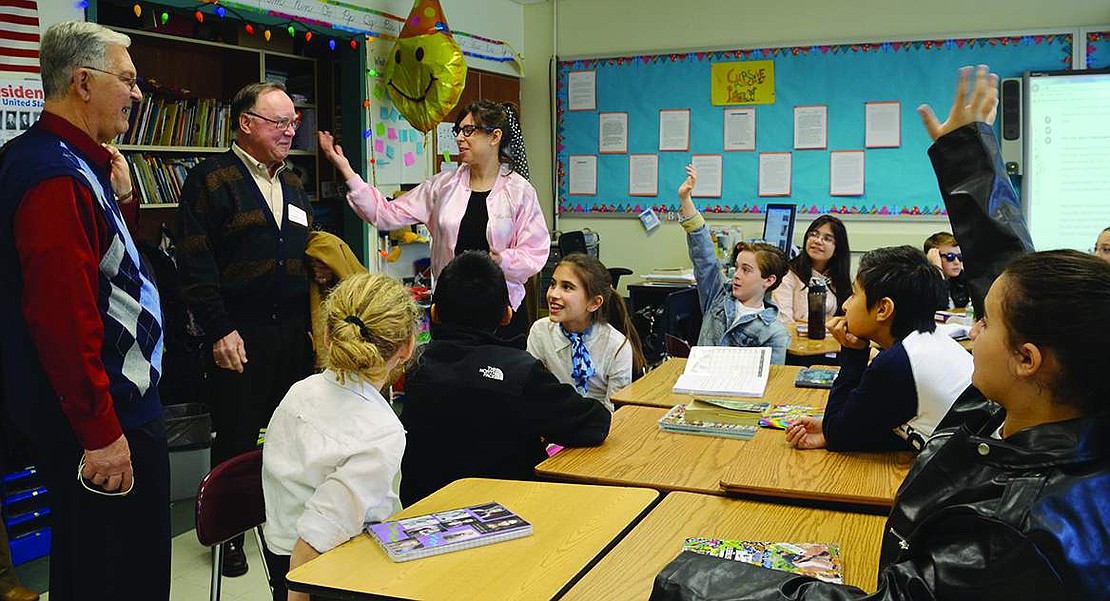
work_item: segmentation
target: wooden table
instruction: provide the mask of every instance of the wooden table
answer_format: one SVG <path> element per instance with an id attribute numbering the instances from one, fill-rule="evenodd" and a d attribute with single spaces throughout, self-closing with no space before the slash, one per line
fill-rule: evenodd
<path id="1" fill-rule="evenodd" d="M 288 573 L 290 590 L 343 598 L 466 599 L 551 599 L 564 588 L 656 500 L 659 493 L 645 489 L 480 479 L 465 479 L 454 482 L 390 518 L 396 519 L 493 501 L 498 501 L 534 524 L 532 536 L 395 564 L 365 533 Z"/>
<path id="2" fill-rule="evenodd" d="M 615 393 L 610 399 L 616 405 L 640 405 L 671 408 L 675 405 L 688 403 L 694 396 L 673 393 L 672 389 L 676 380 L 684 370 L 687 360 L 683 358 L 671 358 L 641 378 Z M 794 381 L 798 373 L 803 368 L 797 366 L 771 365 L 767 388 L 763 398 L 766 402 L 798 404 L 819 404 L 823 406 L 828 394 L 828 390 L 794 387 Z"/>
<path id="3" fill-rule="evenodd" d="M 688 401 L 690 396 L 669 393 L 686 362 L 682 359 L 672 359 L 612 397 L 616 401 L 658 404 L 658 409 L 628 404 L 614 413 L 609 437 L 600 447 L 567 449 L 537 466 L 537 473 L 550 478 L 584 482 L 652 487 L 661 490 L 682 490 L 711 494 L 735 493 L 789 499 L 813 500 L 842 505 L 889 507 L 914 458 L 911 453 L 834 453 L 823 449 L 802 451 L 791 448 L 781 430 L 761 429 L 750 441 L 662 432 L 656 422 L 670 406 Z M 825 406 L 828 390 L 793 388 L 793 379 L 799 367 L 773 366 L 765 398 L 769 402 Z"/>
<path id="4" fill-rule="evenodd" d="M 789 323 L 787 328 L 791 335 L 791 342 L 787 349 L 788 354 L 800 357 L 813 357 L 839 353 L 841 346 L 832 335 L 827 333 L 824 339 L 818 340 L 809 339 L 806 335 L 802 335 L 797 332 L 796 323 Z"/>
<path id="5" fill-rule="evenodd" d="M 885 517 L 787 506 L 689 493 L 677 492 L 669 494 L 615 547 L 572 588 L 563 599 L 590 601 L 601 599 L 647 599 L 657 573 L 680 552 L 685 538 L 699 536 L 762 541 L 815 542 L 835 542 L 841 546 L 845 582 L 873 593 L 877 581 L 879 553 Z"/>

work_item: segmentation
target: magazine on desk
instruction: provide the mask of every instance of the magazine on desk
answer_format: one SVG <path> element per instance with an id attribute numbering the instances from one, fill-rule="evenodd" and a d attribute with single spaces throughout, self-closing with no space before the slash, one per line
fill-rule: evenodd
<path id="1" fill-rule="evenodd" d="M 693 346 L 684 370 L 677 380 L 673 388 L 674 393 L 704 396 L 763 397 L 769 378 L 772 349 L 768 347 L 733 347 Z"/>
<path id="2" fill-rule="evenodd" d="M 758 432 L 758 425 L 750 424 L 744 424 L 705 422 L 685 419 L 686 405 L 676 405 L 663 416 L 658 422 L 660 430 L 677 433 L 732 438 L 743 440 L 750 440 Z M 757 412 L 756 417 L 760 416 Z"/>
<path id="3" fill-rule="evenodd" d="M 843 570 L 839 546 L 832 543 L 802 543 L 731 540 L 692 537 L 685 540 L 682 550 L 746 563 L 767 568 L 808 576 L 832 583 L 843 584 Z"/>
<path id="4" fill-rule="evenodd" d="M 796 387 L 809 388 L 816 388 L 831 389 L 832 386 L 840 370 L 839 366 L 828 366 L 824 367 L 807 367 L 800 370 L 796 378 L 794 383 Z"/>
<path id="5" fill-rule="evenodd" d="M 394 562 L 400 562 L 524 537 L 532 534 L 532 525 L 499 503 L 492 502 L 398 520 L 367 525 L 366 530 Z"/>

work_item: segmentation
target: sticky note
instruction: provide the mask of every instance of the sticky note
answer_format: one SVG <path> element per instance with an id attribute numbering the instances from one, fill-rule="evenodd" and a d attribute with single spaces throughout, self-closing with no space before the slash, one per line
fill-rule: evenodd
<path id="1" fill-rule="evenodd" d="M 412 166 L 415 162 L 415 155 L 411 152 L 406 152 L 403 156 L 403 161 L 405 166 L 408 167 Z"/>
<path id="2" fill-rule="evenodd" d="M 390 115 L 389 108 L 382 106 L 384 107 L 380 107 L 380 120 L 388 120 Z"/>
<path id="3" fill-rule="evenodd" d="M 450 156 L 448 152 L 443 152 L 443 161 L 446 162 L 450 162 Z"/>
<path id="4" fill-rule="evenodd" d="M 383 140 L 379 139 L 376 139 L 374 144 L 375 152 L 380 153 L 385 152 L 385 146 Z"/>
<path id="5" fill-rule="evenodd" d="M 401 142 L 408 142 L 408 130 L 403 129 L 398 132 L 399 138 Z"/>
<path id="6" fill-rule="evenodd" d="M 386 149 L 386 154 L 388 158 L 393 159 L 395 156 L 395 150 L 393 146 L 387 146 Z"/>
<path id="7" fill-rule="evenodd" d="M 385 136 L 386 132 L 385 125 L 379 122 L 376 126 L 376 135 L 380 137 Z"/>
<path id="8" fill-rule="evenodd" d="M 422 155 L 424 150 L 423 143 L 422 145 L 419 141 L 415 141 L 415 150 L 417 155 Z"/>
<path id="9" fill-rule="evenodd" d="M 387 135 L 390 140 L 396 140 L 398 139 L 398 135 L 396 129 L 392 127 L 388 128 L 388 133 Z"/>
<path id="10" fill-rule="evenodd" d="M 380 100 L 384 97 L 385 90 L 381 84 L 375 84 L 373 90 L 374 96 Z"/>
<path id="11" fill-rule="evenodd" d="M 400 114 L 398 110 L 394 108 L 392 111 L 391 119 L 395 121 L 400 120 Z"/>

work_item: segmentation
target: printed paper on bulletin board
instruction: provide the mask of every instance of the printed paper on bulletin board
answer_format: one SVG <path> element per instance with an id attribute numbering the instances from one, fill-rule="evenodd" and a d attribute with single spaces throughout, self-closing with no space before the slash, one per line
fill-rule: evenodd
<path id="1" fill-rule="evenodd" d="M 556 167 L 559 210 L 564 213 L 602 212 L 635 215 L 648 206 L 658 211 L 677 211 L 676 191 L 693 156 L 723 154 L 721 198 L 696 198 L 695 202 L 705 212 L 734 213 L 762 212 L 767 200 L 758 196 L 758 163 L 760 154 L 793 151 L 793 107 L 817 104 L 828 105 L 827 149 L 794 152 L 791 194 L 775 201 L 795 202 L 801 213 L 940 214 L 944 210 L 927 152 L 931 142 L 914 109 L 925 102 L 942 114 L 949 109 L 958 67 L 985 62 L 1002 77 L 1020 76 L 1026 70 L 1057 70 L 1071 67 L 1073 36 L 1068 33 L 1033 35 L 701 52 L 561 61 L 558 65 L 556 98 L 557 112 Z M 773 62 L 774 103 L 753 105 L 756 127 L 754 152 L 724 152 L 724 110 L 711 99 L 714 64 Z M 901 147 L 895 148 L 865 148 L 865 103 L 879 100 L 900 102 Z M 865 150 L 866 156 L 865 194 L 857 197 L 830 196 L 830 151 Z M 690 109 L 690 144 L 687 152 L 659 152 L 659 110 Z M 599 154 L 599 112 L 628 112 L 628 154 Z M 629 195 L 629 156 L 658 154 L 658 194 L 655 198 Z M 569 155 L 597 155 L 597 194 L 570 197 L 567 187 L 567 162 Z M 568 111 L 567 80 L 570 71 L 596 72 L 596 110 Z"/>
<path id="2" fill-rule="evenodd" d="M 711 67 L 711 96 L 713 105 L 772 104 L 775 100 L 774 61 L 770 60 L 746 61 L 713 63 Z"/>

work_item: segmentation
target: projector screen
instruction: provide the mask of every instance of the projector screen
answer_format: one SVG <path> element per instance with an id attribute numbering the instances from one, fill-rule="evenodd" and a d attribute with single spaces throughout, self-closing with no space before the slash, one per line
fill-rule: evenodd
<path id="1" fill-rule="evenodd" d="M 1039 250 L 1066 248 L 1089 251 L 1101 230 L 1110 226 L 1110 70 L 1103 71 L 1031 72 L 1024 77 L 1025 103 L 1024 138 L 1025 176 L 1022 186 L 1023 205 L 1035 248 Z"/>

